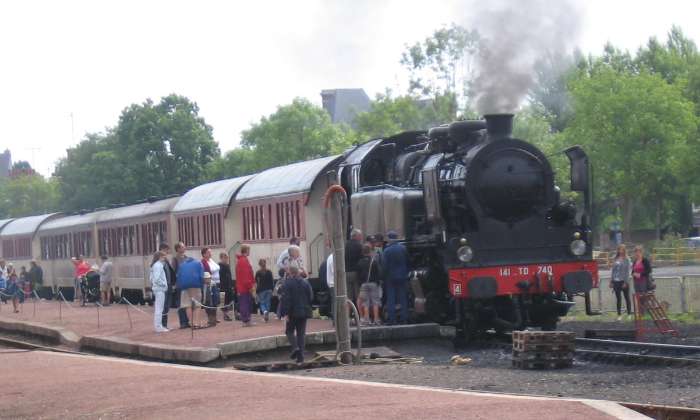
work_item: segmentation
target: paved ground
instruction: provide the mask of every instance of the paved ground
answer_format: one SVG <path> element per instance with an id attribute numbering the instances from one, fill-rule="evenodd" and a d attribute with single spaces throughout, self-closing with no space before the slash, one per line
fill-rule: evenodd
<path id="1" fill-rule="evenodd" d="M 0 349 L 4 367 L 2 376 L 5 389 L 0 395 L 1 416 L 7 418 L 199 418 L 234 418 L 277 419 L 284 418 L 324 419 L 330 418 L 394 419 L 543 419 L 587 419 L 644 418 L 615 404 L 603 402 L 586 402 L 480 394 L 364 382 L 292 377 L 281 375 L 248 373 L 230 370 L 180 366 L 87 356 L 77 356 L 40 352 L 29 352 Z M 616 410 L 616 414 L 604 414 L 603 410 Z"/>
<path id="2" fill-rule="evenodd" d="M 128 307 L 127 305 L 113 305 L 99 309 L 99 328 L 98 324 L 98 309 L 93 305 L 81 307 L 72 303 L 62 304 L 61 315 L 62 319 L 59 319 L 59 304 L 55 301 L 40 301 L 36 305 L 36 315 L 34 311 L 34 304 L 31 299 L 24 303 L 21 314 L 13 314 L 11 304 L 0 304 L 0 316 L 9 319 L 40 322 L 48 325 L 61 326 L 69 329 L 80 335 L 117 336 L 140 342 L 144 342 L 202 347 L 209 347 L 219 343 L 237 340 L 284 334 L 284 323 L 280 321 L 271 319 L 269 323 L 265 323 L 259 315 L 254 317 L 255 325 L 251 327 L 243 327 L 239 321 L 223 321 L 215 327 L 196 330 L 193 338 L 189 329 L 183 330 L 178 329 L 178 321 L 176 311 L 171 309 L 169 317 L 169 325 L 177 328 L 166 333 L 153 333 L 153 309 L 149 306 Z M 308 321 L 307 332 L 332 330 L 331 321 L 313 320 Z M 133 328 L 130 327 L 129 315 L 133 323 Z M 222 314 L 218 313 L 218 319 L 222 321 Z"/>

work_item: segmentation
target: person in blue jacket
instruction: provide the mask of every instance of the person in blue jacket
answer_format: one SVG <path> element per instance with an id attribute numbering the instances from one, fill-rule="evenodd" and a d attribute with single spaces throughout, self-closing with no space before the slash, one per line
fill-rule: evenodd
<path id="1" fill-rule="evenodd" d="M 203 265 L 198 261 L 191 257 L 187 257 L 184 261 L 180 263 L 177 272 L 177 278 L 176 282 L 177 288 L 181 291 L 180 302 L 181 308 L 185 308 L 190 322 L 194 321 L 192 310 L 192 300 L 195 300 L 195 306 L 200 307 L 202 300 L 202 292 L 204 273 Z"/>
<path id="2" fill-rule="evenodd" d="M 408 252 L 405 246 L 398 241 L 398 235 L 394 230 L 387 233 L 389 244 L 384 250 L 382 257 L 382 265 L 384 272 L 387 296 L 387 302 L 386 306 L 387 316 L 387 324 L 392 325 L 396 323 L 396 305 L 397 299 L 400 306 L 400 312 L 399 323 L 404 323 L 408 322 L 408 291 L 409 257 Z"/>

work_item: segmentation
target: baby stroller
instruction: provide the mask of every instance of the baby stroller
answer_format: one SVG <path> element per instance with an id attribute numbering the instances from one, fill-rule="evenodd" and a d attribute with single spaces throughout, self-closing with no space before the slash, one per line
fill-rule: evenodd
<path id="1" fill-rule="evenodd" d="M 84 276 L 80 277 L 81 299 L 81 306 L 85 306 L 89 302 L 98 302 L 100 298 L 100 278 L 99 274 L 95 271 L 90 271 Z"/>

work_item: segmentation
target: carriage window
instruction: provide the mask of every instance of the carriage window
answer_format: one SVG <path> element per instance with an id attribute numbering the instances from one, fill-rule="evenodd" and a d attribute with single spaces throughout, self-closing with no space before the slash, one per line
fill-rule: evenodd
<path id="1" fill-rule="evenodd" d="M 288 239 L 292 237 L 301 237 L 302 231 L 301 227 L 302 215 L 301 213 L 303 208 L 299 199 L 291 201 L 275 203 L 277 228 L 277 235 L 276 239 Z"/>
<path id="2" fill-rule="evenodd" d="M 271 226 L 272 222 L 272 204 L 264 204 L 262 205 L 255 205 L 247 206 L 242 209 L 243 235 L 243 239 L 247 241 L 251 241 L 271 239 L 271 234 L 272 230 Z"/>
<path id="3" fill-rule="evenodd" d="M 210 246 L 215 247 L 223 245 L 223 214 L 218 212 L 200 215 L 181 217 L 177 219 L 178 229 L 178 239 L 187 246 L 194 247 L 201 247 Z"/>
<path id="4" fill-rule="evenodd" d="M 11 240 L 3 240 L 2 243 L 2 253 L 4 258 L 14 258 L 15 256 L 14 241 L 10 239 Z"/>

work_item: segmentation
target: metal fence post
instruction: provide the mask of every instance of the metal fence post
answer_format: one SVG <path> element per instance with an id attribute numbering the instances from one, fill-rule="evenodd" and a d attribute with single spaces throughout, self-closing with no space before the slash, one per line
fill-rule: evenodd
<path id="1" fill-rule="evenodd" d="M 681 300 L 680 299 L 682 313 L 688 313 L 689 311 L 687 298 L 686 285 L 686 278 L 685 276 L 681 276 L 680 286 Z"/>

